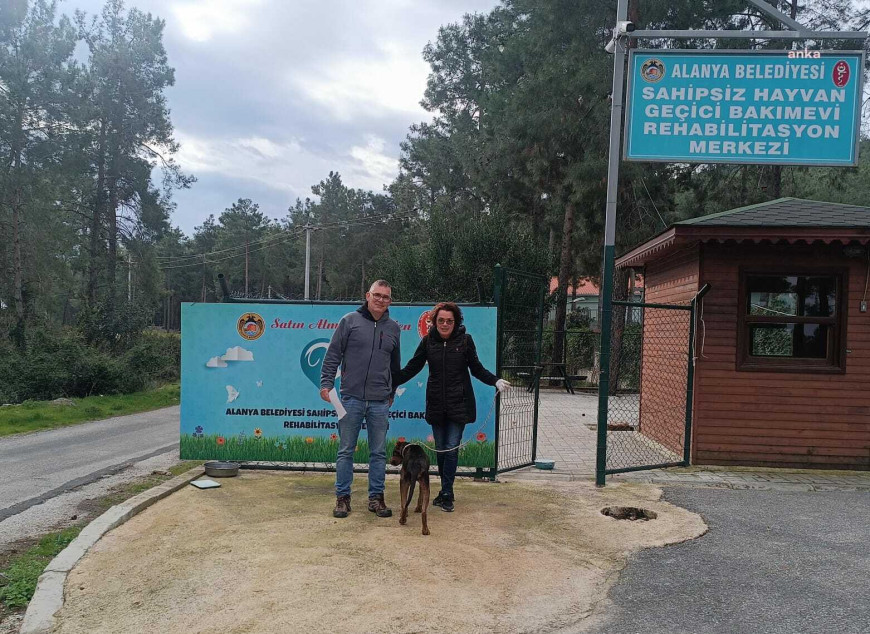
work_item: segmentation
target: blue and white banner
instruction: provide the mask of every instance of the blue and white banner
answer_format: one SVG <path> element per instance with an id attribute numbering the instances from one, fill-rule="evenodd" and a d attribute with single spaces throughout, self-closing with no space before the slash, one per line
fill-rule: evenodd
<path id="1" fill-rule="evenodd" d="M 184 303 L 182 309 L 181 457 L 187 459 L 216 459 L 246 461 L 305 462 L 334 462 L 338 437 L 337 415 L 332 406 L 319 398 L 320 372 L 328 343 L 342 316 L 357 309 L 360 304 L 218 304 Z M 398 438 L 432 443 L 431 428 L 425 421 L 425 391 L 428 374 L 427 366 L 415 378 L 398 388 L 390 414 L 389 447 Z M 487 468 L 494 467 L 495 413 L 490 411 L 495 389 L 472 379 L 478 406 L 478 422 L 465 428 L 474 438 L 460 453 L 460 465 Z M 496 311 L 495 307 L 463 307 L 464 322 L 475 342 L 482 364 L 495 373 L 496 345 Z M 427 328 L 428 306 L 392 306 L 389 315 L 400 324 L 402 364 L 408 363 Z M 354 461 L 362 464 L 368 461 L 367 443 L 363 432 Z M 479 426 L 490 412 L 486 425 Z"/>
<path id="2" fill-rule="evenodd" d="M 864 52 L 834 51 L 724 51 L 638 50 L 630 51 L 624 156 L 625 160 L 678 162 L 842 166 L 857 165 L 864 61 Z"/>

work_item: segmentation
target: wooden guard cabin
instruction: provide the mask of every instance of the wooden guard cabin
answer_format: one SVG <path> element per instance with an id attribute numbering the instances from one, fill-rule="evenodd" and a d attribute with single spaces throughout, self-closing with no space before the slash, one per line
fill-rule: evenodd
<path id="1" fill-rule="evenodd" d="M 790 198 L 783 198 L 680 222 L 617 259 L 617 267 L 643 268 L 647 303 L 687 304 L 705 283 L 712 287 L 699 304 L 696 316 L 694 397 L 691 456 L 693 464 L 746 465 L 870 470 L 870 270 L 870 208 Z M 655 406 L 652 373 L 668 372 L 667 359 L 643 359 L 641 371 L 640 431 L 644 425 L 644 413 Z M 645 325 L 643 340 L 659 335 Z M 668 447 L 680 453 L 683 447 Z"/>

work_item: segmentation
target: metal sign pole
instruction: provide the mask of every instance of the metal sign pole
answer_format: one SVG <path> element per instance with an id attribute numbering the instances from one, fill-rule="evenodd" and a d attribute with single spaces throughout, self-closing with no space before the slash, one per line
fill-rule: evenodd
<path id="1" fill-rule="evenodd" d="M 613 74 L 606 204 L 602 281 L 601 339 L 599 357 L 599 373 L 596 472 L 596 486 L 605 485 L 606 453 L 608 406 L 610 386 L 610 356 L 612 317 L 613 276 L 615 256 L 615 238 L 623 101 L 624 96 L 625 46 L 627 40 L 614 30 L 614 67 Z M 618 0 L 616 17 L 618 25 L 626 20 L 628 0 Z"/>

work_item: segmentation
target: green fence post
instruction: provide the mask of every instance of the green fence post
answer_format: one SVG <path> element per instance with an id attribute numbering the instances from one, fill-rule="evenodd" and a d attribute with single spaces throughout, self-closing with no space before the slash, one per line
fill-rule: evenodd
<path id="1" fill-rule="evenodd" d="M 698 304 L 711 288 L 709 284 L 705 284 L 691 301 L 689 340 L 688 364 L 685 415 L 684 450 L 684 466 L 689 466 L 691 463 L 691 439 L 692 429 L 693 407 L 694 374 L 695 366 L 695 320 L 698 308 Z"/>
<path id="2" fill-rule="evenodd" d="M 494 273 L 494 302 L 496 306 L 497 314 L 497 334 L 496 357 L 496 376 L 501 376 L 502 367 L 503 337 L 504 290 L 505 273 L 504 269 L 496 263 Z M 500 423 L 500 396 L 496 391 L 495 402 L 495 428 L 494 451 L 494 461 L 493 474 L 498 473 L 499 457 Z"/>
<path id="3" fill-rule="evenodd" d="M 538 309 L 538 326 L 536 336 L 534 366 L 532 370 L 532 379 L 534 382 L 534 413 L 532 443 L 532 462 L 536 462 L 536 451 L 539 414 L 539 404 L 540 370 L 542 341 L 544 314 L 544 306 L 546 295 L 548 289 L 545 281 L 541 286 L 541 291 Z"/>

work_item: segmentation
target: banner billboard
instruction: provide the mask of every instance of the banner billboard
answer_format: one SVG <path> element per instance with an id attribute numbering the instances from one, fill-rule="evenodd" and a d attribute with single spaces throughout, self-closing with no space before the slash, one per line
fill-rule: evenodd
<path id="1" fill-rule="evenodd" d="M 864 61 L 863 51 L 797 51 L 635 50 L 630 52 L 624 147 L 625 160 L 697 163 L 741 163 L 787 165 L 846 166 L 857 164 Z"/>
<path id="2" fill-rule="evenodd" d="M 334 463 L 338 445 L 338 418 L 333 407 L 319 398 L 320 371 L 330 338 L 342 316 L 358 308 L 360 304 L 277 304 L 231 303 L 221 304 L 183 303 L 182 310 L 181 415 L 180 458 L 301 463 Z M 387 453 L 398 438 L 434 445 L 430 426 L 424 421 L 427 366 L 415 378 L 398 388 L 390 416 Z M 476 423 L 467 425 L 464 441 L 473 433 L 473 440 L 459 451 L 459 466 L 495 468 L 495 413 L 492 406 L 496 389 L 472 379 L 479 417 Z M 466 329 L 473 336 L 481 363 L 495 373 L 496 347 L 496 307 L 483 306 L 462 307 Z M 395 306 L 390 307 L 390 317 L 400 324 L 402 365 L 409 361 L 426 331 L 427 306 Z M 353 462 L 368 464 L 368 444 L 363 430 Z"/>

